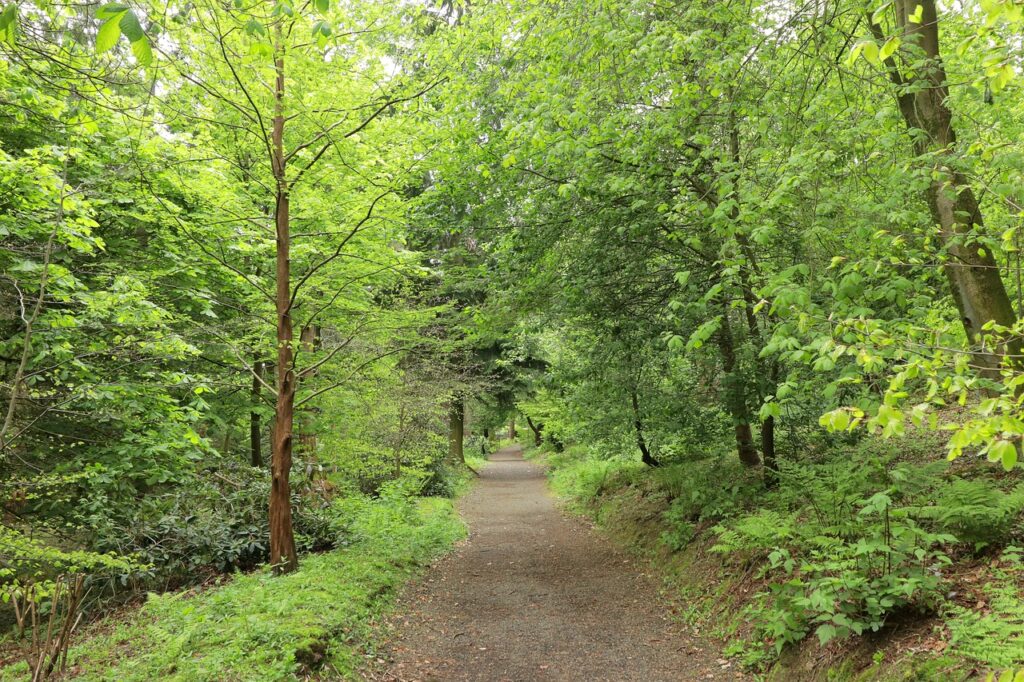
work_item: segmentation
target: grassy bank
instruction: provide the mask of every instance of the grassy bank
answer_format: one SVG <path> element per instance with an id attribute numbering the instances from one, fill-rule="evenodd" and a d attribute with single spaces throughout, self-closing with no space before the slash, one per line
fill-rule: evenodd
<path id="1" fill-rule="evenodd" d="M 150 596 L 143 607 L 116 622 L 99 621 L 84 632 L 70 654 L 70 673 L 81 680 L 224 682 L 234 680 L 355 679 L 370 643 L 372 621 L 386 608 L 395 589 L 465 534 L 449 499 L 396 497 L 371 500 L 364 498 L 340 500 L 338 514 L 348 546 L 331 552 L 305 557 L 298 573 L 274 578 L 265 570 L 227 578 L 225 583 L 200 590 Z M 26 679 L 23 663 L 0 672 L 3 682 Z"/>
<path id="2" fill-rule="evenodd" d="M 764 678 L 779 680 L 966 680 L 1024 665 L 1024 568 L 1019 531 L 1024 492 L 1020 477 L 964 461 L 952 465 L 934 456 L 941 449 L 929 439 L 909 438 L 895 441 L 868 440 L 805 457 L 799 464 L 783 463 L 777 488 L 765 490 L 757 473 L 742 468 L 731 453 L 695 456 L 654 470 L 629 459 L 600 455 L 581 447 L 545 454 L 553 487 L 572 508 L 591 517 L 616 540 L 657 563 L 665 577 L 669 600 L 682 619 L 721 641 L 728 656 Z"/>

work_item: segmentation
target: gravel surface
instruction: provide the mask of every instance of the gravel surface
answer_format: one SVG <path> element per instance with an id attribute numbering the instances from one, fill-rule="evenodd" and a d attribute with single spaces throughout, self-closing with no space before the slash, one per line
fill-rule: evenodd
<path id="1" fill-rule="evenodd" d="M 389 649 L 390 666 L 382 678 L 394 682 L 441 680 L 519 681 L 524 680 L 749 680 L 721 657 L 716 645 L 686 632 L 685 628 L 668 620 L 668 607 L 658 595 L 655 581 L 637 564 L 580 521 L 562 515 L 549 492 L 542 468 L 522 459 L 520 448 L 508 448 L 493 455 L 472 492 L 463 499 L 459 508 L 470 529 L 470 538 L 403 593 L 391 623 L 395 630 Z"/>

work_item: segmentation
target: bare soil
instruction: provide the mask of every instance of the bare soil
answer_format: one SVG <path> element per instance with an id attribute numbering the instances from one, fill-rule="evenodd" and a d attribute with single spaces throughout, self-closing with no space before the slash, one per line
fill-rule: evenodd
<path id="1" fill-rule="evenodd" d="M 721 657 L 717 643 L 702 639 L 671 619 L 665 599 L 659 596 L 656 581 L 637 563 L 577 519 L 562 515 L 548 489 L 542 468 L 523 459 L 520 447 L 498 451 L 481 473 L 479 482 L 459 506 L 471 535 L 456 551 L 436 564 L 401 596 L 392 622 L 394 637 L 388 647 L 390 664 L 382 678 L 392 682 L 485 680 L 489 682 L 531 680 L 643 681 L 720 680 L 751 679 Z"/>

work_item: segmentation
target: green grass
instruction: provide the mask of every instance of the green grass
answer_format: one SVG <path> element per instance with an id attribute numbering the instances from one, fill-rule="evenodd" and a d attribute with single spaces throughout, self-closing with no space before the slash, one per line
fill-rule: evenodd
<path id="1" fill-rule="evenodd" d="M 141 609 L 108 632 L 95 634 L 72 649 L 69 668 L 81 680 L 222 682 L 249 680 L 267 681 L 300 679 L 315 672 L 323 679 L 356 679 L 373 632 L 372 621 L 386 609 L 394 591 L 421 567 L 451 546 L 466 533 L 449 500 L 430 498 L 414 501 L 402 499 L 368 503 L 354 522 L 357 540 L 347 548 L 304 558 L 298 573 L 274 578 L 266 571 L 236 576 L 226 584 L 199 592 L 152 595 Z M 0 670 L 0 681 L 24 680 L 24 664 Z"/>

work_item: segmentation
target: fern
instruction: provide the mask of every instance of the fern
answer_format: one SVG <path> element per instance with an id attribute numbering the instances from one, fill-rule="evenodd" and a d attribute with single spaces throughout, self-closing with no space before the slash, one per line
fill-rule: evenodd
<path id="1" fill-rule="evenodd" d="M 977 548 L 1006 537 L 1024 508 L 1024 484 L 1019 485 L 1009 493 L 1004 493 L 991 483 L 980 480 L 967 480 L 957 478 L 935 492 L 932 505 L 915 508 L 914 513 L 919 519 L 932 521 L 940 531 L 953 534 L 962 542 L 974 544 Z"/>
<path id="2" fill-rule="evenodd" d="M 1024 660 L 1024 604 L 1018 591 L 1013 585 L 993 583 L 986 586 L 984 590 L 989 599 L 991 611 L 986 614 L 957 606 L 950 606 L 948 624 L 951 635 L 950 644 L 958 653 L 992 667 L 1006 667 L 1019 666 Z M 996 575 L 995 579 L 1007 577 Z"/>

